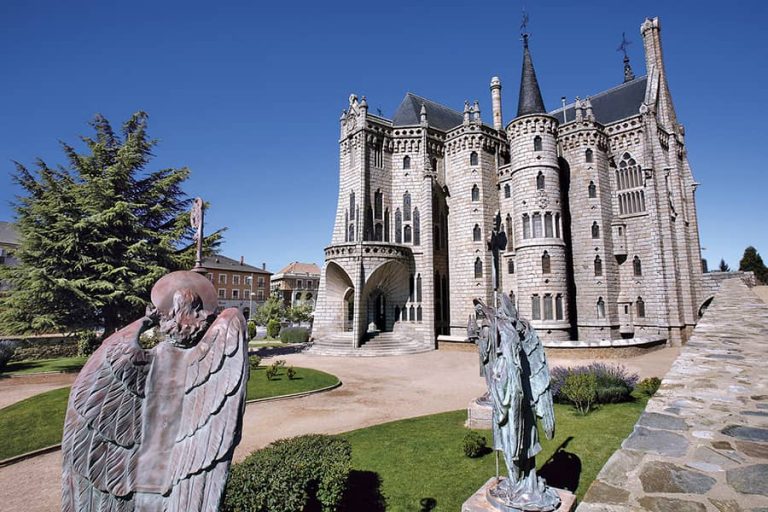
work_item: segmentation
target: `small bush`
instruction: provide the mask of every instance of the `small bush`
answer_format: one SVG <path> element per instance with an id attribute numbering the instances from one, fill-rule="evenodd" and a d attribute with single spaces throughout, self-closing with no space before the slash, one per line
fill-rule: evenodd
<path id="1" fill-rule="evenodd" d="M 348 441 L 339 437 L 313 434 L 277 441 L 263 449 L 254 452 L 241 462 L 232 466 L 226 487 L 222 508 L 223 512 L 292 512 L 309 509 L 313 506 L 324 511 L 333 511 L 338 509 L 345 491 L 351 466 L 351 448 Z"/>
<path id="2" fill-rule="evenodd" d="M 249 365 L 251 370 L 254 370 L 259 367 L 261 361 L 261 357 L 257 355 L 254 354 L 249 356 Z"/>
<path id="3" fill-rule="evenodd" d="M 596 403 L 614 403 L 632 401 L 631 393 L 638 380 L 638 375 L 628 373 L 625 367 L 620 365 L 608 365 L 604 363 L 593 363 L 589 365 L 569 368 L 556 367 L 551 370 L 551 388 L 554 400 L 560 403 L 567 403 L 571 401 L 561 391 L 568 376 L 586 374 L 595 376 L 597 384 L 597 392 Z"/>
<path id="4" fill-rule="evenodd" d="M 643 395 L 650 397 L 654 395 L 658 390 L 661 384 L 661 380 L 657 377 L 647 378 L 640 381 L 636 387 L 637 392 Z"/>
<path id="5" fill-rule="evenodd" d="M 293 380 L 296 376 L 296 372 L 294 368 L 291 366 L 289 366 L 286 371 L 287 376 L 289 380 Z"/>
<path id="6" fill-rule="evenodd" d="M 11 340 L 0 340 L 0 372 L 4 371 L 7 364 L 13 356 L 16 349 L 16 342 Z"/>
<path id="7" fill-rule="evenodd" d="M 265 373 L 267 380 L 271 381 L 272 380 L 276 377 L 278 372 L 278 368 L 276 366 L 272 365 L 266 369 Z"/>
<path id="8" fill-rule="evenodd" d="M 286 366 L 286 360 L 282 359 L 277 359 L 279 360 L 274 361 L 273 365 L 277 368 L 282 368 Z"/>
<path id="9" fill-rule="evenodd" d="M 95 332 L 89 330 L 87 331 L 81 331 L 78 335 L 77 348 L 78 346 L 78 356 L 84 357 L 85 356 L 89 356 L 98 348 L 99 342 L 98 337 Z"/>
<path id="10" fill-rule="evenodd" d="M 595 375 L 590 373 L 574 373 L 566 377 L 565 382 L 561 389 L 561 391 L 582 415 L 586 415 L 590 410 L 597 397 L 597 379 Z"/>
<path id="11" fill-rule="evenodd" d="M 282 343 L 306 343 L 309 339 L 309 329 L 302 327 L 285 327 L 280 332 L 280 339 Z"/>
<path id="12" fill-rule="evenodd" d="M 277 338 L 280 332 L 281 327 L 280 322 L 276 319 L 270 319 L 267 323 L 267 336 L 270 338 Z"/>
<path id="13" fill-rule="evenodd" d="M 253 340 L 256 335 L 257 331 L 257 327 L 255 322 L 250 320 L 247 324 L 247 330 L 248 340 Z"/>
<path id="14" fill-rule="evenodd" d="M 481 456 L 486 452 L 487 446 L 487 441 L 485 437 L 474 431 L 470 431 L 464 436 L 462 445 L 465 456 L 472 458 L 476 458 Z"/>

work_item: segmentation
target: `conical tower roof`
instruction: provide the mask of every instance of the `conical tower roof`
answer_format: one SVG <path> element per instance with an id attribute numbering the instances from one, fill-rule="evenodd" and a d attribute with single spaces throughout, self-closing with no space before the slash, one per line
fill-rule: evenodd
<path id="1" fill-rule="evenodd" d="M 523 37 L 524 43 L 524 51 L 517 117 L 531 114 L 542 113 L 546 113 L 546 111 L 536 76 L 532 60 L 528 46 L 528 38 L 526 33 Z"/>

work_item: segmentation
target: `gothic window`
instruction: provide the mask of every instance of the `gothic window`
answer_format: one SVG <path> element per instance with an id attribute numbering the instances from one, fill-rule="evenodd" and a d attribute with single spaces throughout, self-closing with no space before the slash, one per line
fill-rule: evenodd
<path id="1" fill-rule="evenodd" d="M 543 274 L 550 274 L 551 272 L 551 260 L 550 256 L 547 251 L 544 251 L 544 252 L 541 259 L 542 271 Z"/>
<path id="2" fill-rule="evenodd" d="M 640 258 L 636 255 L 633 259 L 633 272 L 636 277 L 642 276 L 642 267 Z"/>
<path id="3" fill-rule="evenodd" d="M 585 162 L 588 163 L 592 163 L 593 161 L 593 152 L 591 149 L 587 149 L 585 152 Z"/>
<path id="4" fill-rule="evenodd" d="M 402 243 L 402 218 L 401 213 L 399 207 L 395 212 L 395 243 Z"/>
<path id="5" fill-rule="evenodd" d="M 348 238 L 350 242 L 354 242 L 355 238 L 355 235 L 354 224 L 350 224 L 348 228 Z"/>
<path id="6" fill-rule="evenodd" d="M 473 166 L 477 166 L 478 164 L 478 156 L 477 152 L 473 151 L 470 155 L 470 165 Z"/>
<path id="7" fill-rule="evenodd" d="M 477 280 L 478 279 L 483 277 L 483 264 L 480 258 L 479 257 L 475 259 L 474 268 L 474 276 Z"/>
<path id="8" fill-rule="evenodd" d="M 530 238 L 531 233 L 530 232 L 530 218 L 528 214 L 523 214 L 523 238 L 526 239 Z"/>
<path id="9" fill-rule="evenodd" d="M 411 322 L 415 321 L 415 309 L 413 305 L 411 305 L 409 311 L 409 319 Z"/>
<path id="10" fill-rule="evenodd" d="M 350 193 L 350 205 L 349 210 L 352 221 L 353 219 L 354 221 L 356 208 L 355 207 L 355 195 L 354 191 Z"/>
<path id="11" fill-rule="evenodd" d="M 509 184 L 506 184 L 504 187 L 504 197 L 506 198 L 510 198 L 511 196 L 511 188 Z"/>
<path id="12" fill-rule="evenodd" d="M 377 223 L 375 224 L 374 233 L 374 240 L 377 241 L 382 241 L 383 239 L 383 228 L 382 223 Z"/>
<path id="13" fill-rule="evenodd" d="M 410 169 L 411 167 L 411 160 L 409 156 L 404 156 L 403 161 L 403 169 L 406 170 Z"/>
<path id="14" fill-rule="evenodd" d="M 364 240 L 368 241 L 369 240 L 373 240 L 375 235 L 374 233 L 373 218 L 373 208 L 369 205 L 366 209 L 365 217 L 364 230 L 364 236 L 365 236 Z"/>
<path id="15" fill-rule="evenodd" d="M 534 147 L 534 151 L 541 151 L 542 149 L 542 140 L 540 136 L 535 136 L 533 142 Z"/>
<path id="16" fill-rule="evenodd" d="M 374 219 L 382 219 L 383 201 L 383 194 L 380 189 L 375 192 L 374 197 Z"/>
<path id="17" fill-rule="evenodd" d="M 510 259 L 508 261 L 508 274 L 514 274 L 515 270 L 514 260 Z"/>
<path id="18" fill-rule="evenodd" d="M 400 318 L 400 307 L 396 305 L 394 309 L 394 317 L 395 321 L 398 321 Z"/>
<path id="19" fill-rule="evenodd" d="M 386 209 L 384 215 L 384 241 L 389 242 L 390 240 L 390 226 L 389 211 L 390 210 Z"/>
<path id="20" fill-rule="evenodd" d="M 419 273 L 416 278 L 416 302 L 421 302 L 422 300 L 422 279 Z"/>
<path id="21" fill-rule="evenodd" d="M 616 178 L 617 188 L 620 192 L 618 197 L 619 201 L 619 211 L 621 215 L 645 212 L 644 187 L 643 171 L 629 153 L 624 153 L 620 162 L 619 167 L 616 172 Z"/>
<path id="22" fill-rule="evenodd" d="M 412 229 L 410 225 L 405 225 L 403 231 L 403 242 L 407 244 L 412 242 Z"/>
<path id="23" fill-rule="evenodd" d="M 542 238 L 542 218 L 540 213 L 537 212 L 532 215 L 533 233 L 533 238 Z"/>
<path id="24" fill-rule="evenodd" d="M 479 201 L 480 197 L 480 194 L 479 189 L 476 184 L 472 186 L 471 193 L 471 200 L 474 201 Z"/>
<path id="25" fill-rule="evenodd" d="M 506 232 L 508 240 L 508 244 L 507 248 L 512 251 L 513 247 L 513 224 L 511 215 L 507 213 L 506 220 Z"/>
<path id="26" fill-rule="evenodd" d="M 605 318 L 605 305 L 604 301 L 602 297 L 599 297 L 598 301 L 597 302 L 597 316 L 600 320 L 601 319 Z"/>
<path id="27" fill-rule="evenodd" d="M 420 214 L 418 208 L 414 208 L 413 213 L 413 227 L 414 245 L 420 245 Z"/>
<path id="28" fill-rule="evenodd" d="M 553 216 L 551 212 L 547 212 L 544 216 L 545 237 L 551 238 L 554 236 L 553 229 Z"/>
<path id="29" fill-rule="evenodd" d="M 409 301 L 413 302 L 414 301 L 415 291 L 415 279 L 414 281 L 415 276 L 412 274 L 410 274 L 409 279 Z"/>
<path id="30" fill-rule="evenodd" d="M 422 311 L 422 307 L 420 304 L 416 309 L 416 320 L 419 322 L 421 322 L 423 317 Z"/>
<path id="31" fill-rule="evenodd" d="M 645 307 L 644 300 L 640 297 L 638 297 L 636 301 L 636 309 L 638 318 L 644 318 L 645 316 Z"/>
<path id="32" fill-rule="evenodd" d="M 432 171 L 437 172 L 438 162 L 436 158 L 432 158 L 431 161 L 431 165 Z"/>
<path id="33" fill-rule="evenodd" d="M 555 237 L 557 238 L 561 238 L 560 221 L 560 214 L 556 212 L 554 221 L 555 227 Z"/>
<path id="34" fill-rule="evenodd" d="M 379 168 L 383 167 L 383 150 L 381 141 L 380 140 L 372 144 L 372 166 Z"/>
<path id="35" fill-rule="evenodd" d="M 592 225 L 591 230 L 591 234 L 593 239 L 599 239 L 600 237 L 600 230 L 599 226 L 595 220 Z"/>
<path id="36" fill-rule="evenodd" d="M 481 241 L 481 230 L 478 224 L 475 224 L 474 228 L 473 229 L 473 241 Z"/>
<path id="37" fill-rule="evenodd" d="M 410 192 L 406 191 L 403 196 L 403 209 L 404 213 L 403 216 L 403 220 L 407 222 L 411 220 L 411 197 Z"/>
<path id="38" fill-rule="evenodd" d="M 596 198 L 596 187 L 593 181 L 590 181 L 588 188 L 588 197 L 591 198 Z"/>
<path id="39" fill-rule="evenodd" d="M 531 304 L 532 308 L 532 312 L 531 316 L 532 320 L 541 320 L 541 308 L 540 297 L 537 293 L 532 296 L 532 302 Z"/>
<path id="40" fill-rule="evenodd" d="M 594 276 L 602 276 L 602 263 L 601 259 L 599 255 L 595 257 L 594 264 Z"/>
<path id="41" fill-rule="evenodd" d="M 407 306 L 404 305 L 402 309 L 402 321 L 407 321 L 408 319 L 408 310 Z"/>
<path id="42" fill-rule="evenodd" d="M 563 307 L 563 298 L 561 294 L 557 294 L 555 299 L 556 319 L 559 320 L 563 320 L 564 318 Z"/>
<path id="43" fill-rule="evenodd" d="M 543 304 L 544 320 L 553 320 L 553 299 L 551 294 L 545 294 L 543 300 Z"/>
<path id="44" fill-rule="evenodd" d="M 539 171 L 539 172 L 536 178 L 536 186 L 537 190 L 544 190 L 545 188 L 545 177 L 542 171 Z"/>
<path id="45" fill-rule="evenodd" d="M 344 227 L 345 225 L 344 232 L 345 242 L 349 242 L 349 232 L 347 228 L 349 224 L 349 214 L 347 210 L 345 213 L 345 222 Z"/>

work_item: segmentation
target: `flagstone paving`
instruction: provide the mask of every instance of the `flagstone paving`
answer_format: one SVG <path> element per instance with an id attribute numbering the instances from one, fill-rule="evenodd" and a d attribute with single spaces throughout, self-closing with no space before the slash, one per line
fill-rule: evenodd
<path id="1" fill-rule="evenodd" d="M 659 512 L 739 511 L 768 512 L 768 370 L 768 306 L 738 278 L 725 282 L 678 358 L 663 380 L 660 390 L 652 399 L 630 435 L 601 471 L 578 508 L 578 512 L 621 512 L 648 510 Z"/>

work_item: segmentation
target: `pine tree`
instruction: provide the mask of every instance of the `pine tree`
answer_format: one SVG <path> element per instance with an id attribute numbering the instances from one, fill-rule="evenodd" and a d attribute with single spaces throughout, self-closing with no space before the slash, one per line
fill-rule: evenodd
<path id="1" fill-rule="evenodd" d="M 151 285 L 168 271 L 191 267 L 195 257 L 188 211 L 191 203 L 180 187 L 190 174 L 187 168 L 146 171 L 156 141 L 147 136 L 147 114 L 138 111 L 124 124 L 120 135 L 116 134 L 107 120 L 98 114 L 91 124 L 95 131 L 95 138 L 82 137 L 87 151 L 80 153 L 72 146 L 62 143 L 69 166 L 52 168 L 39 159 L 33 171 L 16 162 L 15 180 L 28 194 L 18 198 L 15 207 L 21 244 L 18 254 L 20 265 L 3 269 L 0 278 L 11 283 L 11 291 L 0 299 L 0 332 L 10 333 L 59 331 L 66 332 L 103 327 L 106 335 L 139 316 L 148 303 Z M 216 232 L 205 240 L 209 249 L 219 243 L 222 232 Z"/>
<path id="2" fill-rule="evenodd" d="M 753 246 L 749 246 L 745 250 L 742 258 L 739 264 L 739 271 L 750 271 L 754 272 L 756 279 L 762 283 L 768 283 L 768 271 L 760 255 Z"/>
<path id="3" fill-rule="evenodd" d="M 725 260 L 721 258 L 718 269 L 722 272 L 730 272 L 731 270 L 729 266 L 725 261 Z"/>

